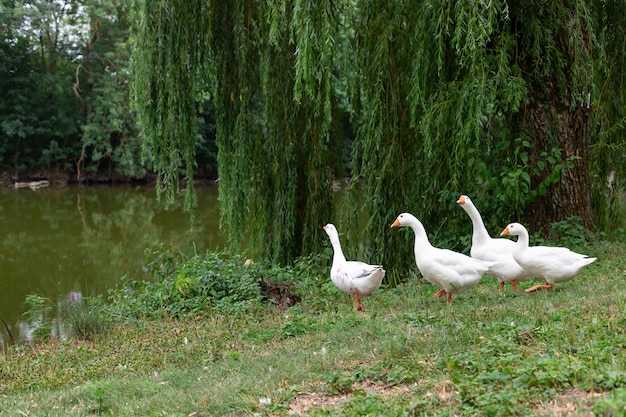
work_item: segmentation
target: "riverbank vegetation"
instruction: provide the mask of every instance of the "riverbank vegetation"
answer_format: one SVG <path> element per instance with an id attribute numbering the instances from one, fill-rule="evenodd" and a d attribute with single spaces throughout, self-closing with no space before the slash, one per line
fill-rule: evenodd
<path id="1" fill-rule="evenodd" d="M 214 253 L 185 255 L 158 248 L 152 251 L 146 266 L 155 278 L 147 284 L 125 278 L 124 285 L 104 298 L 71 300 L 63 313 L 66 339 L 44 335 L 35 342 L 6 348 L 0 357 L 0 415 L 59 416 L 120 415 L 165 416 L 254 415 L 494 415 L 623 415 L 626 411 L 626 253 L 626 245 L 572 235 L 559 243 L 599 259 L 573 280 L 557 285 L 553 291 L 528 294 L 507 288 L 499 293 L 497 279 L 485 276 L 479 285 L 448 304 L 431 296 L 435 289 L 415 273 L 393 289 L 385 285 L 364 301 L 365 312 L 356 312 L 350 298 L 335 288 L 328 277 L 331 251 L 297 261 L 292 267 L 279 267 L 260 262 L 246 265 L 245 257 Z M 281 289 L 297 301 L 288 307 L 260 290 L 260 282 L 282 283 Z M 44 326 L 47 316 L 36 309 L 32 313 Z"/>

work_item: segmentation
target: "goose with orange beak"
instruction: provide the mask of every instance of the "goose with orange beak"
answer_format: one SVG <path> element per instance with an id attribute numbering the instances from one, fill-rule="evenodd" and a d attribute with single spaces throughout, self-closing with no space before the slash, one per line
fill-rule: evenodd
<path id="1" fill-rule="evenodd" d="M 569 280 L 578 275 L 583 267 L 594 262 L 596 258 L 592 258 L 572 251 L 567 248 L 546 246 L 529 246 L 529 234 L 526 228 L 519 223 L 511 223 L 501 232 L 501 236 L 511 235 L 518 237 L 513 254 L 514 259 L 519 263 L 522 268 L 532 275 L 544 280 L 545 285 L 536 285 L 525 290 L 528 294 L 542 288 L 548 290 L 553 287 L 555 283 L 563 282 Z"/>
<path id="2" fill-rule="evenodd" d="M 499 280 L 499 287 L 502 292 L 505 283 L 510 283 L 517 292 L 519 289 L 518 282 L 531 280 L 532 275 L 525 271 L 513 257 L 513 252 L 516 246 L 514 242 L 508 239 L 502 238 L 492 238 L 486 228 L 479 212 L 470 198 L 465 195 L 461 195 L 457 202 L 468 214 L 472 222 L 473 227 L 472 240 L 472 244 L 470 252 L 471 257 L 485 261 L 495 262 L 486 274 L 494 276 Z"/>
<path id="3" fill-rule="evenodd" d="M 414 251 L 416 264 L 422 275 L 427 281 L 441 289 L 432 296 L 435 297 L 446 298 L 449 304 L 453 294 L 459 294 L 475 286 L 494 263 L 487 262 L 472 258 L 463 254 L 446 249 L 437 248 L 431 245 L 423 225 L 416 217 L 409 213 L 401 213 L 391 225 L 392 228 L 404 226 L 411 228 L 415 235 Z"/>
<path id="4" fill-rule="evenodd" d="M 342 250 L 337 230 L 334 225 L 330 223 L 322 227 L 329 237 L 333 250 L 333 262 L 331 267 L 330 276 L 333 283 L 341 290 L 347 294 L 354 296 L 356 309 L 359 311 L 363 310 L 361 299 L 371 295 L 381 284 L 386 272 L 381 265 L 372 265 L 358 261 L 347 261 Z"/>

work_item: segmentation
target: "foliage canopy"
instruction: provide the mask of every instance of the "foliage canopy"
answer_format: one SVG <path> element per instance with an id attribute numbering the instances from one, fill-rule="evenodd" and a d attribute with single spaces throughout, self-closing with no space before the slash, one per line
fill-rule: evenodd
<path id="1" fill-rule="evenodd" d="M 0 169 L 10 172 L 14 181 L 37 170 L 73 177 L 77 181 L 84 182 L 88 175 L 103 174 L 110 179 L 113 174 L 140 178 L 146 174 L 140 163 L 140 143 L 128 96 L 130 50 L 129 37 L 128 4 L 121 0 L 94 1 L 88 0 L 57 2 L 38 0 L 22 1 L 0 0 L 0 86 L 3 92 L 0 102 Z"/>
<path id="2" fill-rule="evenodd" d="M 192 179 L 196 138 L 194 114 L 198 97 L 208 91 L 215 105 L 223 225 L 237 245 L 250 235 L 253 246 L 263 257 L 287 263 L 298 255 L 318 250 L 325 240 L 319 228 L 333 217 L 332 180 L 343 174 L 337 163 L 344 147 L 334 124 L 341 110 L 350 112 L 356 136 L 352 149 L 351 180 L 352 204 L 366 208 L 366 257 L 390 267 L 411 265 L 409 238 L 392 234 L 387 227 L 400 211 L 413 211 L 442 245 L 457 246 L 455 235 L 468 224 L 454 204 L 459 193 L 467 193 L 480 203 L 488 226 L 499 227 L 511 220 L 528 221 L 535 231 L 571 216 L 578 216 L 586 227 L 606 227 L 624 171 L 624 161 L 612 156 L 623 152 L 623 42 L 609 40 L 608 32 L 622 34 L 626 18 L 619 2 L 561 1 L 534 1 L 445 2 L 428 0 L 418 2 L 282 1 L 185 2 L 172 0 L 157 3 L 137 0 L 140 17 L 134 72 L 136 77 L 135 96 L 145 133 L 151 142 L 161 186 L 176 185 L 181 168 Z M 347 229 L 360 233 L 356 213 Z M 437 232 L 445 220 L 448 234 Z"/>

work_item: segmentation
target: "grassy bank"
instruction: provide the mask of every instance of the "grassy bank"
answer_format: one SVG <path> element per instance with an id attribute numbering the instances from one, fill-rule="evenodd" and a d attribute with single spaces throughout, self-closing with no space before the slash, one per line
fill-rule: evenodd
<path id="1" fill-rule="evenodd" d="M 0 416 L 138 416 L 341 415 L 352 416 L 375 415 L 626 415 L 626 250 L 617 244 L 598 243 L 581 250 L 600 259 L 572 281 L 558 284 L 553 292 L 515 293 L 510 286 L 499 294 L 495 278 L 485 277 L 477 287 L 457 297 L 450 306 L 430 296 L 437 290 L 417 276 L 398 288 L 382 288 L 364 301 L 365 313 L 355 312 L 352 300 L 331 286 L 326 269 L 312 262 L 295 270 L 270 270 L 279 278 L 291 277 L 293 291 L 303 298 L 295 307 L 281 311 L 258 299 L 230 312 L 214 304 L 202 306 L 203 312 L 181 314 L 179 310 L 164 309 L 157 314 L 129 314 L 141 307 L 159 310 L 158 304 L 135 304 L 121 308 L 122 296 L 106 312 L 112 317 L 106 332 L 93 334 L 86 340 L 49 341 L 12 347 L 0 356 Z M 193 272 L 172 266 L 159 269 L 163 275 L 173 274 L 174 288 L 181 294 L 193 294 Z M 208 267 L 197 259 L 194 268 Z"/>

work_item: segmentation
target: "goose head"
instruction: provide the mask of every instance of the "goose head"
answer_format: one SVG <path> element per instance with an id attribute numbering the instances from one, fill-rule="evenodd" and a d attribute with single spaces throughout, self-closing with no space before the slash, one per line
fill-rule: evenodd
<path id="1" fill-rule="evenodd" d="M 322 227 L 330 239 L 331 244 L 335 247 L 340 246 L 339 236 L 338 232 L 336 228 L 333 224 L 329 223 Z"/>
<path id="2" fill-rule="evenodd" d="M 527 233 L 526 229 L 521 224 L 517 223 L 511 223 L 502 231 L 500 235 L 503 236 L 510 235 L 514 236 L 518 236 Z"/>
<path id="3" fill-rule="evenodd" d="M 329 223 L 326 225 L 322 227 L 329 236 L 335 235 L 339 235 L 338 234 L 336 227 L 333 224 Z"/>
<path id="4" fill-rule="evenodd" d="M 395 220 L 391 225 L 390 227 L 393 228 L 403 226 L 407 226 L 412 227 L 416 225 L 419 221 L 416 217 L 409 213 L 401 213 Z"/>
<path id="5" fill-rule="evenodd" d="M 461 195 L 457 201 L 455 202 L 463 206 L 466 204 L 470 205 L 472 204 L 472 200 L 466 195 Z"/>

